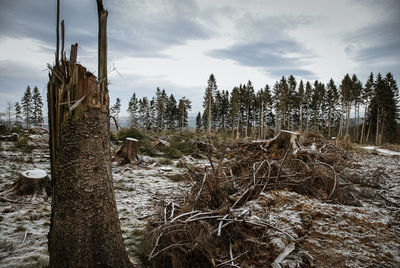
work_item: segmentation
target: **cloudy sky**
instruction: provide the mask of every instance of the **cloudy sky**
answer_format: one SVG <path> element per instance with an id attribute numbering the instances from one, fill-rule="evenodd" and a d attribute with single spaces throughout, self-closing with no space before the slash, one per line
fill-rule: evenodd
<path id="1" fill-rule="evenodd" d="M 193 101 L 192 115 L 202 110 L 202 96 L 210 74 L 214 72 L 219 90 L 230 90 L 235 86 L 251 80 L 256 89 L 272 84 L 282 76 L 293 74 L 297 79 L 327 81 L 332 77 L 338 84 L 346 73 L 356 73 L 364 83 L 370 72 L 380 73 L 392 72 L 398 81 L 400 76 L 400 0 L 339 0 L 333 1 L 311 0 L 281 1 L 257 0 L 102 0 L 109 12 L 108 25 L 109 51 L 108 62 L 117 69 L 109 75 L 111 84 L 109 88 L 112 102 L 118 97 L 122 98 L 123 113 L 126 114 L 127 103 L 134 91 L 140 97 L 153 95 L 157 87 L 163 88 L 177 98 L 185 96 Z M 28 85 L 37 86 L 45 97 L 48 77 L 47 63 L 53 64 L 55 51 L 56 0 L 0 0 L 0 111 L 5 111 L 7 101 L 19 101 Z M 65 20 L 67 53 L 71 43 L 79 43 L 78 61 L 95 74 L 97 69 L 97 12 L 95 0 L 61 0 L 61 17 Z"/>

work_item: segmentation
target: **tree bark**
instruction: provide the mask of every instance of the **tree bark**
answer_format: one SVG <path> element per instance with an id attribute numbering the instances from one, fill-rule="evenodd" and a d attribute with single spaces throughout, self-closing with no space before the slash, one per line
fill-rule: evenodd
<path id="1" fill-rule="evenodd" d="M 299 122 L 300 120 L 299 125 L 299 131 L 302 132 L 303 122 L 303 116 L 302 105 L 300 105 L 299 118 Z"/>
<path id="2" fill-rule="evenodd" d="M 351 107 L 350 103 L 347 103 L 347 107 L 346 120 L 346 134 L 349 134 L 350 117 L 350 105 Z"/>
<path id="3" fill-rule="evenodd" d="M 239 103 L 238 108 L 238 122 L 236 135 L 236 139 L 239 139 L 240 135 L 241 118 L 241 110 L 240 112 L 241 103 Z"/>
<path id="4" fill-rule="evenodd" d="M 260 139 L 263 139 L 264 125 L 264 100 L 262 100 L 261 106 L 260 121 Z"/>
<path id="5" fill-rule="evenodd" d="M 368 101 L 366 101 L 364 111 L 364 115 L 362 127 L 361 132 L 360 140 L 360 144 L 362 144 L 364 141 L 365 129 L 365 125 L 367 113 Z"/>
<path id="6" fill-rule="evenodd" d="M 307 104 L 306 115 L 306 132 L 309 128 L 309 107 Z"/>
<path id="7" fill-rule="evenodd" d="M 50 267 L 131 267 L 130 262 L 125 250 L 121 233 L 113 187 L 110 161 L 109 120 L 109 99 L 107 91 L 103 91 L 101 86 L 93 75 L 87 72 L 83 66 L 76 64 L 64 62 L 70 73 L 62 74 L 67 77 L 66 81 L 60 81 L 57 76 L 61 68 L 54 67 L 49 84 L 49 124 L 51 132 L 52 150 L 51 154 L 53 194 L 51 221 L 49 236 Z M 77 106 L 62 105 L 69 102 L 68 95 L 74 100 L 83 100 Z"/>
<path id="8" fill-rule="evenodd" d="M 331 136 L 331 125 L 332 109 L 330 105 L 329 106 L 328 121 L 328 137 L 330 140 Z"/>
<path id="9" fill-rule="evenodd" d="M 379 139 L 379 123 L 380 117 L 379 119 L 380 115 L 380 107 L 378 104 L 378 107 L 377 112 L 378 110 L 377 117 L 376 126 L 376 130 L 375 145 L 378 145 Z"/>
<path id="10" fill-rule="evenodd" d="M 369 125 L 367 134 L 365 142 L 368 143 L 371 129 L 372 127 L 372 117 L 370 120 L 370 124 Z"/>
<path id="11" fill-rule="evenodd" d="M 342 106 L 340 118 L 338 134 L 337 133 L 337 138 L 339 139 L 341 138 L 343 134 L 343 130 L 344 116 L 344 112 L 345 108 L 344 101 L 342 101 Z"/>

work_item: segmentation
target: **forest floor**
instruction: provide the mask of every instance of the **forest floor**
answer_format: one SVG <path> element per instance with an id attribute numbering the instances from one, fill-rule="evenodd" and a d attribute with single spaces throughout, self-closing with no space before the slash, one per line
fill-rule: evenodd
<path id="1" fill-rule="evenodd" d="M 298 239 L 297 243 L 301 245 L 301 254 L 295 251 L 281 262 L 281 267 L 295 267 L 296 263 L 306 267 L 305 260 L 317 267 L 400 267 L 400 153 L 392 150 L 370 147 L 353 149 L 351 160 L 353 164 L 343 170 L 357 191 L 357 206 L 348 206 L 337 203 L 330 203 L 286 190 L 272 190 L 267 192 L 256 202 L 247 202 L 248 209 L 256 215 L 263 215 L 267 223 Z M 164 165 L 162 159 L 142 156 L 140 163 L 136 165 L 112 166 L 116 199 L 125 243 L 129 256 L 139 267 L 144 266 L 142 261 L 148 253 L 142 246 L 147 223 L 160 209 L 170 202 L 182 203 L 191 184 L 190 180 L 185 179 L 185 169 L 176 167 L 177 161 Z M 50 214 L 50 201 L 42 197 L 31 198 L 14 196 L 3 190 L 0 194 L 0 267 L 45 267 L 48 262 L 47 242 Z M 47 135 L 31 135 L 29 139 L 34 148 L 31 153 L 26 153 L 15 147 L 14 142 L 2 142 L 0 148 L 0 189 L 6 189 L 14 183 L 22 171 L 39 168 L 50 172 Z M 282 233 L 271 230 L 271 245 L 277 255 L 287 247 L 289 242 Z M 193 165 L 202 166 L 206 165 L 206 160 L 186 159 Z"/>

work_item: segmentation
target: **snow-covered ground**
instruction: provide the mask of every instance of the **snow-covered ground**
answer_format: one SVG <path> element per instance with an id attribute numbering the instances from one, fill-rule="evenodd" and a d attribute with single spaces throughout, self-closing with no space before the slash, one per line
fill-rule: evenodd
<path id="1" fill-rule="evenodd" d="M 258 199 L 247 203 L 248 209 L 253 212 L 249 217 L 261 216 L 270 224 L 282 230 L 271 229 L 269 235 L 275 238 L 271 242 L 279 254 L 291 241 L 288 235 L 296 239 L 296 249 L 280 264 L 290 266 L 301 258 L 303 264 L 306 260 L 318 267 L 400 267 L 400 180 L 399 155 L 392 151 L 365 148 L 366 150 L 354 153 L 353 166 L 343 169 L 351 182 L 340 187 L 353 187 L 358 206 L 350 206 L 328 203 L 284 190 L 267 192 Z M 162 205 L 170 202 L 183 203 L 185 193 L 191 182 L 183 179 L 185 170 L 176 166 L 176 160 L 170 165 L 162 165 L 160 159 L 142 156 L 142 162 L 138 165 L 113 166 L 114 187 L 125 244 L 131 259 L 140 266 L 138 257 L 141 253 L 141 239 L 148 221 Z M 47 235 L 49 227 L 50 202 L 40 197 L 32 201 L 28 199 L 6 196 L 7 191 L 0 193 L 0 260 L 0 267 L 42 267 L 48 263 L 47 243 Z M 49 157 L 46 142 L 47 138 L 35 135 L 31 141 L 38 147 L 32 154 L 25 154 L 14 148 L 13 142 L 2 142 L 0 149 L 0 189 L 5 189 L 17 179 L 19 172 L 31 169 L 42 169 L 49 172 Z M 205 165 L 204 161 L 191 160 L 200 165 Z"/>
<path id="2" fill-rule="evenodd" d="M 141 236 L 147 223 L 148 218 L 156 213 L 161 204 L 169 202 L 173 200 L 177 202 L 183 199 L 182 193 L 190 184 L 186 181 L 182 181 L 184 169 L 175 167 L 177 160 L 171 166 L 159 165 L 161 159 L 142 157 L 141 165 L 112 166 L 115 192 L 125 244 L 132 261 L 138 264 L 139 260 L 136 255 L 140 253 Z M 33 202 L 30 196 L 26 198 L 13 196 L 4 191 L 0 195 L 0 235 L 0 267 L 39 267 L 46 266 L 48 262 L 47 239 L 50 217 L 50 201 L 38 196 Z M 32 154 L 26 154 L 15 148 L 13 142 L 5 142 L 1 143 L 0 160 L 0 190 L 6 189 L 14 183 L 18 177 L 18 173 L 28 170 L 43 169 L 50 175 L 49 151 L 46 145 L 47 137 L 41 137 L 34 135 L 31 142 L 40 148 L 34 150 Z"/>
<path id="3" fill-rule="evenodd" d="M 392 151 L 394 150 L 385 149 L 374 146 L 361 146 L 360 148 L 367 150 L 374 150 L 384 155 L 393 155 L 400 156 L 400 152 Z"/>

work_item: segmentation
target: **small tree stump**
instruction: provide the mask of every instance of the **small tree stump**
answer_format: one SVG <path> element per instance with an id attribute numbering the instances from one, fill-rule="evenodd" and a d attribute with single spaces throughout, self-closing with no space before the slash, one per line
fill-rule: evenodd
<path id="1" fill-rule="evenodd" d="M 133 164 L 136 163 L 137 159 L 138 144 L 138 140 L 134 138 L 127 137 L 124 142 L 124 143 L 117 152 L 117 160 L 119 165 L 129 164 Z"/>
<path id="2" fill-rule="evenodd" d="M 20 177 L 13 188 L 13 192 L 18 195 L 32 195 L 32 199 L 38 195 L 43 195 L 46 199 L 50 191 L 50 187 L 49 178 L 45 170 L 39 169 L 30 170 L 26 171 L 20 173 Z"/>

